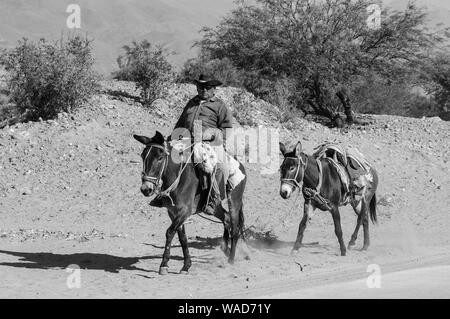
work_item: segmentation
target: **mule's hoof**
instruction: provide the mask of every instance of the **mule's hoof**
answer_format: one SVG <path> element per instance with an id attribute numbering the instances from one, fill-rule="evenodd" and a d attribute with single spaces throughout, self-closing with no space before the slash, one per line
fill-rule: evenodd
<path id="1" fill-rule="evenodd" d="M 362 251 L 367 251 L 369 247 L 370 246 L 363 246 L 361 250 Z"/>
<path id="2" fill-rule="evenodd" d="M 159 271 L 159 275 L 167 275 L 168 273 L 168 267 L 160 267 Z"/>
<path id="3" fill-rule="evenodd" d="M 341 251 L 341 256 L 346 256 L 346 251 Z"/>
<path id="4" fill-rule="evenodd" d="M 355 243 L 353 243 L 349 242 L 348 245 L 347 249 L 348 248 L 350 251 L 355 245 Z"/>
<path id="5" fill-rule="evenodd" d="M 299 249 L 292 249 L 290 253 L 291 256 L 295 256 L 299 253 Z"/>
<path id="6" fill-rule="evenodd" d="M 186 270 L 181 270 L 180 273 L 182 275 L 188 275 L 188 271 Z"/>

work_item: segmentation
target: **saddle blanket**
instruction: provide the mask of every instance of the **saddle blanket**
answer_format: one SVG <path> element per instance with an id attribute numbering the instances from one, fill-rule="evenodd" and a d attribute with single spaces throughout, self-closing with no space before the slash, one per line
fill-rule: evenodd
<path id="1" fill-rule="evenodd" d="M 229 170 L 225 176 L 229 175 L 228 176 L 228 181 L 232 189 L 233 189 L 246 177 L 240 169 L 240 165 L 238 161 L 228 154 L 225 151 L 222 145 L 218 146 L 212 146 L 207 143 L 203 142 L 201 143 L 195 143 L 193 150 L 194 157 L 194 161 L 205 173 L 212 174 L 214 171 L 214 169 L 218 163 L 222 163 L 224 168 Z"/>

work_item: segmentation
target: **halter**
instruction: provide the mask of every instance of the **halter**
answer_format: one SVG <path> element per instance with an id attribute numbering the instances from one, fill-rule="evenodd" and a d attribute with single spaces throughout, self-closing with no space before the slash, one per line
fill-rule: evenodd
<path id="1" fill-rule="evenodd" d="M 143 166 L 142 179 L 145 182 L 149 182 L 155 186 L 157 192 L 158 191 L 159 191 L 162 186 L 162 176 L 166 168 L 166 167 L 168 160 L 168 154 L 165 148 L 165 147 L 162 146 L 158 144 L 151 144 L 146 156 L 145 157 L 143 162 Z M 164 163 L 160 172 L 159 173 L 158 177 L 155 177 L 146 175 L 146 167 L 147 159 L 153 147 L 158 148 L 163 150 L 165 154 L 164 161 Z"/>
<path id="2" fill-rule="evenodd" d="M 281 178 L 281 182 L 293 186 L 294 188 L 297 187 L 301 190 L 301 186 L 300 183 L 302 183 L 307 165 L 308 161 L 308 157 L 306 157 L 306 161 L 304 161 L 301 155 L 298 157 L 285 157 L 285 160 L 290 158 L 291 159 L 298 160 L 297 168 L 296 170 L 295 177 L 293 178 Z M 297 179 L 298 176 L 300 171 L 300 164 L 303 164 L 305 168 L 302 172 L 302 175 L 300 180 Z"/>
<path id="3" fill-rule="evenodd" d="M 326 207 L 329 211 L 331 208 L 330 201 L 325 198 L 320 194 L 320 190 L 322 186 L 323 179 L 322 172 L 322 164 L 319 158 L 316 159 L 316 162 L 318 167 L 319 173 L 318 179 L 318 184 L 315 189 L 313 188 L 303 187 L 303 193 L 306 199 L 311 199 Z M 292 159 L 298 160 L 297 168 L 295 176 L 293 179 L 282 178 L 281 181 L 282 183 L 286 183 L 294 187 L 301 189 L 300 183 L 303 181 L 308 162 L 308 158 L 306 155 L 306 163 L 303 159 L 300 154 L 300 157 L 285 157 L 285 159 L 291 158 Z M 305 167 L 302 173 L 301 179 L 297 180 L 298 175 L 300 170 L 300 163 L 302 163 Z"/>

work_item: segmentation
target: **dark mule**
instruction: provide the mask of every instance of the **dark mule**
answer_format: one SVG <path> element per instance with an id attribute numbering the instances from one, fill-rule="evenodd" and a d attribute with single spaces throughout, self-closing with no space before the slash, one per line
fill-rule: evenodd
<path id="1" fill-rule="evenodd" d="M 163 195 L 164 205 L 167 209 L 172 222 L 166 233 L 166 244 L 159 272 L 162 276 L 168 273 L 168 264 L 170 257 L 170 250 L 173 237 L 177 233 L 182 247 L 184 258 L 184 266 L 179 273 L 187 273 L 191 265 L 187 239 L 185 231 L 184 222 L 194 213 L 198 213 L 203 206 L 205 197 L 201 188 L 200 179 L 201 177 L 194 166 L 192 159 L 188 156 L 182 161 L 177 160 L 180 153 L 174 150 L 176 161 L 166 146 L 166 141 L 160 132 L 156 132 L 155 136 L 151 138 L 134 135 L 135 139 L 145 145 L 142 156 L 144 166 L 142 174 L 142 181 L 141 192 L 147 197 L 156 194 Z M 229 214 L 218 204 L 215 216 L 222 220 L 224 227 L 223 243 L 222 248 L 228 257 L 229 264 L 234 262 L 238 238 L 243 231 L 244 221 L 242 197 L 244 192 L 246 181 L 246 177 L 240 184 L 235 187 L 231 193 L 229 204 L 231 208 Z M 245 169 L 240 164 L 241 171 L 245 174 Z M 231 249 L 228 244 L 231 237 Z M 220 185 L 224 181 L 218 181 Z"/>
<path id="2" fill-rule="evenodd" d="M 320 158 L 321 170 L 315 158 L 302 152 L 302 146 L 299 141 L 295 148 L 292 152 L 287 152 L 283 143 L 280 143 L 280 149 L 284 159 L 280 169 L 281 179 L 280 195 L 285 199 L 289 198 L 296 188 L 302 189 L 304 200 L 304 214 L 299 226 L 297 238 L 292 251 L 296 252 L 302 245 L 303 234 L 310 214 L 317 208 L 323 211 L 330 211 L 332 215 L 334 223 L 335 233 L 338 239 L 340 246 L 341 255 L 345 256 L 346 252 L 346 248 L 344 243 L 340 219 L 339 207 L 347 204 L 344 201 L 346 195 L 336 168 L 325 158 Z M 364 233 L 364 244 L 362 249 L 366 250 L 370 245 L 369 232 L 368 212 L 373 223 L 377 222 L 376 209 L 376 191 L 378 183 L 378 177 L 376 172 L 371 166 L 370 173 L 372 176 L 372 181 L 368 183 L 367 189 L 358 201 L 353 198 L 350 202 L 355 212 L 358 216 L 357 223 L 355 230 L 348 245 L 349 249 L 354 246 L 360 226 L 363 225 Z"/>

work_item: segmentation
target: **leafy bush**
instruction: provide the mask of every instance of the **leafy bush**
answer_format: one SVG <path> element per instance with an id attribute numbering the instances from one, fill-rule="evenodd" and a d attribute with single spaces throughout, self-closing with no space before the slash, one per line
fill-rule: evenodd
<path id="1" fill-rule="evenodd" d="M 295 100 L 295 96 L 292 92 L 296 92 L 295 87 L 295 83 L 288 78 L 284 78 L 274 82 L 270 82 L 271 85 L 269 89 L 269 93 L 265 100 L 270 103 L 274 105 L 278 106 L 279 112 L 279 119 L 282 124 L 288 122 L 299 115 L 301 111 L 295 106 L 299 104 Z"/>
<path id="2" fill-rule="evenodd" d="M 164 96 L 169 83 L 174 80 L 174 75 L 171 64 L 167 60 L 168 53 L 160 46 L 154 46 L 146 40 L 139 43 L 135 41 L 132 42 L 131 46 L 127 45 L 124 46 L 125 53 L 119 57 L 117 61 L 119 66 L 119 70 L 113 73 L 113 77 L 118 80 L 131 81 L 135 82 L 137 87 L 141 90 L 141 97 L 144 105 L 150 105 L 156 100 Z"/>
<path id="3" fill-rule="evenodd" d="M 352 97 L 352 101 L 356 111 L 363 113 L 382 114 L 417 117 L 430 116 L 437 116 L 439 112 L 438 102 L 431 96 L 425 96 L 424 92 L 420 93 L 418 88 L 402 83 L 386 83 L 378 79 L 372 79 L 368 78 L 356 83 L 355 83 L 351 93 Z"/>
<path id="4" fill-rule="evenodd" d="M 93 70 L 94 58 L 93 60 L 91 41 L 86 38 L 76 36 L 66 40 L 62 39 L 54 42 L 49 42 L 43 39 L 36 43 L 24 39 L 20 41 L 17 47 L 3 52 L 0 57 L 0 61 L 7 72 L 7 88 L 10 97 L 10 101 L 16 105 L 22 115 L 28 120 L 36 120 L 40 117 L 44 119 L 54 118 L 60 112 L 70 112 L 77 108 L 91 97 L 98 87 L 98 76 Z"/>
<path id="5" fill-rule="evenodd" d="M 431 84 L 428 88 L 429 93 L 433 94 L 440 109 L 440 112 L 446 112 L 450 111 L 450 53 L 441 53 L 436 56 L 429 65 L 425 69 L 425 73 L 430 79 Z"/>

